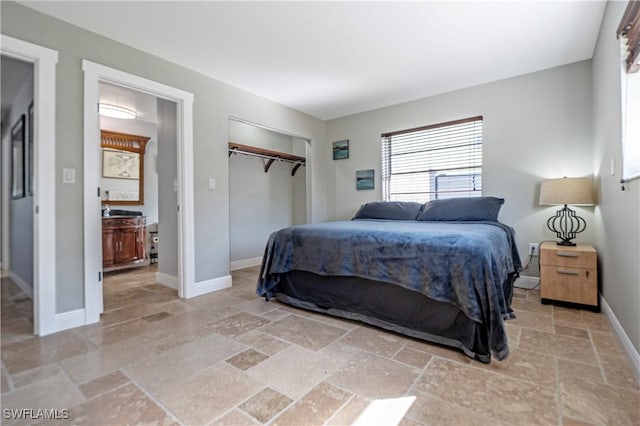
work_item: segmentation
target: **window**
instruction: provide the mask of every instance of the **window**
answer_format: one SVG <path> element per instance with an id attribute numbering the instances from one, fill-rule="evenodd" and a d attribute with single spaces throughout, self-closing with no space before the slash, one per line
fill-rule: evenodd
<path id="1" fill-rule="evenodd" d="M 640 53 L 640 2 L 630 0 L 621 21 L 617 33 L 621 46 L 621 58 L 622 74 L 621 78 L 622 108 L 622 171 L 621 184 L 640 177 L 640 119 L 640 78 Z"/>
<path id="2" fill-rule="evenodd" d="M 480 196 L 482 188 L 482 116 L 469 118 L 412 129 L 393 132 L 382 135 L 382 165 L 383 201 L 410 201 L 425 202 L 435 199 Z"/>

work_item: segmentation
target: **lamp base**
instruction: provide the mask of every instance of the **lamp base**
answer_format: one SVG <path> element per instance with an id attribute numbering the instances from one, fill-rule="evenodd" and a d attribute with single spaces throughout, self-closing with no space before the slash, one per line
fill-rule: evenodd
<path id="1" fill-rule="evenodd" d="M 576 234 L 586 230 L 586 223 L 584 219 L 576 215 L 575 211 L 571 209 L 565 204 L 564 207 L 556 212 L 555 216 L 550 217 L 547 222 L 547 226 L 561 241 L 557 242 L 557 245 L 564 246 L 576 246 L 576 244 L 570 241 L 576 238 Z"/>

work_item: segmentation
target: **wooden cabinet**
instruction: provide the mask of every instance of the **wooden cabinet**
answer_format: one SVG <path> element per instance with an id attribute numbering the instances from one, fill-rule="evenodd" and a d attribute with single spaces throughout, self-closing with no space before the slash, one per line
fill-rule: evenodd
<path id="1" fill-rule="evenodd" d="M 134 265 L 144 262 L 146 254 L 146 217 L 106 217 L 102 219 L 103 241 L 103 268 L 111 268 Z"/>
<path id="2" fill-rule="evenodd" d="M 597 252 L 591 245 L 579 244 L 575 246 L 563 246 L 547 242 L 541 245 L 540 250 L 541 295 L 542 303 L 549 303 L 553 301 L 565 302 L 582 305 L 581 307 L 599 312 L 597 263 Z"/>

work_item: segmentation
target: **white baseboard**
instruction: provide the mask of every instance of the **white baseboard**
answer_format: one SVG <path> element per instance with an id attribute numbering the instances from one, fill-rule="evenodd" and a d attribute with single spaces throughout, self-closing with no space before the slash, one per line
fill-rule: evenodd
<path id="1" fill-rule="evenodd" d="M 514 287 L 518 288 L 527 289 L 533 289 L 537 287 L 539 285 L 540 279 L 539 277 L 534 277 L 521 275 L 516 279 L 514 283 Z"/>
<path id="2" fill-rule="evenodd" d="M 58 332 L 73 328 L 82 326 L 86 324 L 86 317 L 85 308 L 56 314 L 55 317 L 55 332 Z"/>
<path id="3" fill-rule="evenodd" d="M 233 271 L 237 270 L 256 266 L 261 265 L 262 261 L 262 256 L 252 258 L 242 259 L 230 262 L 230 270 Z"/>
<path id="4" fill-rule="evenodd" d="M 33 288 L 24 280 L 19 276 L 12 271 L 10 271 L 9 274 L 10 279 L 20 288 L 22 292 L 23 292 L 32 299 L 33 299 Z"/>
<path id="5" fill-rule="evenodd" d="M 189 294 L 185 295 L 185 298 L 189 298 L 220 290 L 231 287 L 232 283 L 232 278 L 230 274 L 225 276 L 209 280 L 198 282 L 195 283 L 194 288 Z"/>
<path id="6" fill-rule="evenodd" d="M 167 274 L 159 272 L 156 272 L 156 282 L 162 285 L 178 290 L 179 284 L 179 280 L 177 276 L 174 276 Z"/>
<path id="7" fill-rule="evenodd" d="M 601 296 L 601 306 L 603 311 L 607 316 L 629 357 L 633 366 L 633 370 L 637 380 L 640 381 L 640 355 L 629 338 L 622 326 L 615 315 L 615 314 L 602 295 Z"/>

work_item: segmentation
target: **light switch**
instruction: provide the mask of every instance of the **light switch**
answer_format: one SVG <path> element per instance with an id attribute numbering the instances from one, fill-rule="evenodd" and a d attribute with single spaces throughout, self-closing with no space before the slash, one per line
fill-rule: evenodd
<path id="1" fill-rule="evenodd" d="M 216 182 L 215 178 L 209 178 L 208 181 L 208 189 L 211 190 L 215 190 L 216 188 Z"/>
<path id="2" fill-rule="evenodd" d="M 71 168 L 64 168 L 63 171 L 63 183 L 68 184 L 74 184 L 75 182 L 75 169 Z"/>
<path id="3" fill-rule="evenodd" d="M 615 162 L 614 158 L 610 158 L 610 172 L 611 176 L 614 176 L 615 174 Z"/>

